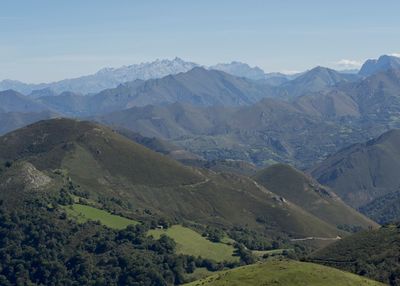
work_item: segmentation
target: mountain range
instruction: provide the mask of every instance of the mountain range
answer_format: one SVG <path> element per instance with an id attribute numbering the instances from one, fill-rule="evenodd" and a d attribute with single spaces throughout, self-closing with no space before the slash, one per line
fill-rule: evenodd
<path id="1" fill-rule="evenodd" d="M 183 166 L 175 161 L 144 147 L 108 128 L 88 122 L 83 122 L 66 119 L 53 119 L 37 123 L 0 137 L 0 162 L 11 162 L 16 166 L 26 161 L 35 169 L 51 177 L 52 172 L 67 174 L 70 181 L 79 186 L 79 191 L 87 193 L 94 197 L 106 197 L 131 202 L 135 207 L 137 214 L 150 210 L 166 217 L 212 225 L 222 225 L 227 228 L 237 225 L 247 226 L 253 229 L 273 235 L 280 233 L 297 237 L 301 237 L 310 235 L 332 237 L 346 233 L 337 226 L 344 224 L 354 225 L 364 228 L 375 227 L 376 224 L 346 206 L 341 201 L 322 191 L 308 190 L 325 199 L 325 204 L 337 209 L 336 213 L 344 216 L 336 219 L 322 209 L 311 213 L 298 204 L 291 202 L 297 195 L 295 191 L 279 195 L 265 187 L 248 178 L 230 173 L 219 173 Z M 307 182 L 302 173 L 295 173 L 297 177 Z M 286 185 L 288 181 L 283 180 L 278 183 Z"/>
<path id="2" fill-rule="evenodd" d="M 400 212 L 398 206 L 400 202 L 400 181 L 398 173 L 400 158 L 400 130 L 392 130 L 385 133 L 379 137 L 366 142 L 352 145 L 330 156 L 325 160 L 313 168 L 310 172 L 319 182 L 330 187 L 350 205 L 361 210 L 366 215 L 383 224 L 400 220 Z"/>
<path id="3" fill-rule="evenodd" d="M 224 72 L 196 67 L 187 72 L 166 76 L 159 79 L 137 80 L 122 84 L 115 88 L 107 89 L 92 95 L 83 95 L 71 92 L 64 92 L 59 95 L 54 94 L 48 89 L 34 91 L 34 96 L 26 96 L 10 91 L 1 92 L 0 101 L 3 101 L 1 113 L 14 113 L 14 118 L 18 118 L 15 113 L 34 112 L 34 118 L 46 119 L 53 115 L 94 119 L 118 129 L 122 128 L 137 132 L 147 137 L 158 137 L 207 160 L 222 160 L 229 159 L 246 161 L 259 166 L 264 166 L 276 162 L 290 163 L 301 168 L 308 168 L 325 157 L 351 144 L 364 141 L 377 136 L 386 131 L 400 126 L 399 70 L 393 69 L 360 78 L 353 75 L 339 73 L 329 69 L 318 67 L 278 86 L 271 86 L 260 80 L 256 81 L 231 75 Z M 18 123 L 8 122 L 10 126 L 22 126 L 24 122 Z M 21 99 L 24 99 L 25 110 L 21 110 Z M 3 126 L 3 130 L 8 131 L 13 127 Z M 15 105 L 10 105 L 11 98 L 15 101 Z M 42 115 L 36 115 L 40 111 Z"/>
<path id="4" fill-rule="evenodd" d="M 62 80 L 57 82 L 36 84 L 28 84 L 21 82 L 9 80 L 4 80 L 0 82 L 0 90 L 13 89 L 27 95 L 36 90 L 45 89 L 49 89 L 58 94 L 66 91 L 83 94 L 94 93 L 100 92 L 102 90 L 115 87 L 123 83 L 139 79 L 140 80 L 145 80 L 164 77 L 165 76 L 182 72 L 186 72 L 199 65 L 191 62 L 186 62 L 179 58 L 176 58 L 172 60 L 157 60 L 150 62 L 125 66 L 118 68 L 103 68 L 94 74 L 75 78 Z"/>
<path id="5" fill-rule="evenodd" d="M 286 165 L 276 165 L 260 171 L 252 177 L 202 168 L 185 166 L 160 152 L 173 152 L 175 147 L 161 141 L 152 140 L 125 130 L 115 130 L 92 122 L 58 118 L 38 122 L 16 130 L 0 137 L 0 212 L 3 249 L 1 279 L 9 284 L 18 279 L 8 268 L 21 269 L 38 269 L 22 278 L 37 284 L 47 284 L 55 279 L 65 282 L 106 279 L 114 284 L 129 284 L 133 281 L 160 281 L 161 285 L 181 284 L 192 280 L 193 269 L 210 272 L 266 260 L 267 256 L 257 254 L 280 252 L 287 247 L 294 255 L 308 252 L 352 234 L 361 229 L 375 229 L 380 226 L 348 206 L 331 191 L 300 171 Z M 217 251 L 230 250 L 226 257 L 230 260 L 217 262 L 207 257 L 208 250 L 199 245 L 199 241 Z M 324 267 L 333 276 L 329 279 L 351 279 L 355 284 L 366 279 Z M 54 276 L 32 274 L 49 270 L 54 268 L 61 270 Z M 302 273 L 307 277 L 313 271 L 302 268 Z M 196 257 L 188 250 L 189 246 L 195 249 Z M 313 269 L 323 269 L 319 266 L 308 264 Z M 180 269 L 173 268 L 183 259 Z M 283 269 L 290 264 L 281 261 Z M 156 149 L 156 153 L 143 145 Z M 162 232 L 158 238 L 152 234 Z"/>
<path id="6" fill-rule="evenodd" d="M 371 59 L 366 61 L 361 68 L 359 72 L 360 76 L 369 76 L 376 73 L 386 71 L 390 69 L 396 69 L 400 68 L 400 58 L 395 56 L 385 55 L 384 55 L 376 59 Z"/>
<path id="7" fill-rule="evenodd" d="M 400 160 L 400 71 L 393 65 L 394 59 L 383 57 L 365 64 L 368 73 L 350 74 L 319 67 L 290 78 L 261 76 L 261 70 L 235 62 L 210 68 L 187 65 L 179 60 L 158 62 L 153 68 L 168 67 L 164 76 L 151 72 L 147 65 L 101 71 L 107 78 L 115 76 L 114 86 L 93 93 L 55 90 L 49 85 L 25 95 L 13 90 L 0 91 L 0 171 L 0 246 L 0 284 L 88 284 L 93 281 L 100 285 L 109 284 L 131 285 L 147 281 L 159 285 L 181 284 L 216 271 L 256 262 L 262 263 L 214 275 L 216 281 L 254 269 L 260 274 L 269 262 L 280 260 L 279 268 L 289 272 L 300 267 L 302 275 L 311 275 L 307 267 L 329 271 L 329 279 L 350 277 L 355 285 L 360 281 L 379 284 L 350 274 L 306 263 L 293 264 L 275 256 L 324 264 L 394 285 L 398 282 L 398 232 L 400 185 L 397 174 Z M 126 83 L 126 73 L 135 73 L 144 79 L 130 78 Z"/>
<path id="8" fill-rule="evenodd" d="M 260 101 L 253 104 L 236 107 L 223 106 L 198 107 L 181 103 L 174 103 L 162 106 L 156 105 L 141 107 L 136 107 L 98 116 L 97 120 L 115 127 L 120 126 L 141 133 L 146 136 L 154 136 L 169 140 L 207 159 L 229 158 L 249 161 L 258 165 L 264 165 L 271 161 L 284 162 L 306 167 L 353 143 L 364 141 L 377 136 L 388 130 L 399 127 L 400 109 L 400 99 L 398 95 L 400 75 L 398 70 L 390 70 L 366 78 L 350 82 L 344 82 L 334 86 L 326 87 L 317 92 L 307 92 L 303 95 L 287 99 L 274 96 L 273 91 Z"/>
<path id="9" fill-rule="evenodd" d="M 355 216 L 361 216 L 355 210 L 348 206 L 330 189 L 320 184 L 309 176 L 290 166 L 281 164 L 276 164 L 255 174 L 254 179 L 260 184 L 276 194 L 286 198 L 317 216 L 322 217 L 331 224 L 344 227 L 346 224 L 347 226 L 358 225 L 353 221 Z"/>
<path id="10" fill-rule="evenodd" d="M 322 264 L 355 273 L 360 275 L 381 281 L 388 285 L 399 285 L 399 274 L 400 264 L 398 258 L 400 254 L 400 224 L 388 225 L 376 230 L 364 231 L 345 238 L 330 245 L 311 254 L 306 260 Z"/>
<path id="11" fill-rule="evenodd" d="M 156 79 L 189 71 L 195 67 L 203 67 L 212 70 L 219 70 L 235 76 L 249 79 L 262 81 L 270 85 L 279 85 L 292 79 L 296 78 L 299 74 L 287 75 L 280 73 L 266 73 L 258 67 L 250 67 L 248 64 L 236 61 L 230 63 L 218 64 L 207 67 L 191 62 L 185 61 L 177 57 L 171 60 L 166 59 L 125 66 L 117 68 L 104 68 L 93 74 L 49 83 L 30 84 L 14 80 L 7 79 L 0 81 L 0 91 L 5 90 L 12 89 L 26 95 L 35 96 L 36 90 L 48 90 L 48 93 L 59 94 L 67 91 L 82 94 L 94 94 L 106 89 L 114 88 L 121 84 L 136 80 L 143 80 Z"/>
<path id="12" fill-rule="evenodd" d="M 175 59 L 169 60 L 167 59 L 150 62 L 125 66 L 118 68 L 103 68 L 94 74 L 75 78 L 67 79 L 51 83 L 29 84 L 14 80 L 4 80 L 0 82 L 0 90 L 5 90 L 12 89 L 26 95 L 30 95 L 35 96 L 35 91 L 44 89 L 53 94 L 58 94 L 67 91 L 82 94 L 90 94 L 97 93 L 105 89 L 114 88 L 121 84 L 136 80 L 143 80 L 156 79 L 171 75 L 187 72 L 195 67 L 200 67 L 200 65 L 192 62 L 188 62 L 176 57 Z M 292 77 L 281 74 L 265 74 L 264 71 L 257 67 L 251 67 L 245 63 L 237 62 L 232 62 L 228 64 L 218 64 L 210 67 L 207 69 L 223 71 L 232 75 L 254 80 L 263 79 L 268 79 L 270 82 L 288 79 Z"/>

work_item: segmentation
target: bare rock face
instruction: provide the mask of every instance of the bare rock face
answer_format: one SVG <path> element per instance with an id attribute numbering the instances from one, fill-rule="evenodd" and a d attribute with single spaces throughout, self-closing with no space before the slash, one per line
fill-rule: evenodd
<path id="1" fill-rule="evenodd" d="M 32 164 L 28 163 L 24 163 L 22 167 L 21 174 L 21 175 L 23 182 L 26 186 L 26 188 L 31 189 L 39 189 L 46 186 L 51 182 L 51 178 L 35 168 Z"/>
<path id="2" fill-rule="evenodd" d="M 22 187 L 26 191 L 36 191 L 41 189 L 45 187 L 51 183 L 51 178 L 42 172 L 36 169 L 33 164 L 27 162 L 23 162 L 13 173 L 7 180 L 5 184 L 7 188 L 7 186 L 18 186 Z"/>

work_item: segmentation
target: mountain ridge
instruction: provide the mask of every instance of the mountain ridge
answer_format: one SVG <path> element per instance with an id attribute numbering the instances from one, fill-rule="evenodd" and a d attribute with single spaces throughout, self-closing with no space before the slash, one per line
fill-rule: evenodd
<path id="1" fill-rule="evenodd" d="M 390 69 L 399 69 L 400 67 L 400 58 L 396 56 L 385 55 L 381 55 L 378 59 L 370 59 L 365 62 L 362 66 L 359 72 L 360 76 L 369 76 L 380 72 L 389 70 Z"/>
<path id="2" fill-rule="evenodd" d="M 381 196 L 397 191 L 400 186 L 397 171 L 400 167 L 398 158 L 400 158 L 400 129 L 389 131 L 376 138 L 363 143 L 354 144 L 330 156 L 326 160 L 312 168 L 310 172 L 320 183 L 332 187 L 338 195 L 348 203 L 354 207 L 360 207 Z"/>
<path id="3" fill-rule="evenodd" d="M 110 129 L 90 122 L 65 119 L 54 119 L 39 122 L 0 137 L 0 162 L 15 164 L 27 162 L 33 165 L 37 170 L 46 174 L 52 174 L 56 169 L 60 173 L 66 173 L 72 182 L 94 197 L 111 197 L 132 203 L 138 212 L 148 210 L 172 218 L 216 225 L 221 225 L 227 228 L 237 225 L 246 225 L 256 230 L 274 235 L 280 233 L 297 237 L 312 236 L 334 237 L 347 234 L 335 225 L 312 214 L 290 201 L 281 200 L 278 195 L 259 185 L 249 178 L 228 173 L 217 173 L 209 170 L 187 167 L 160 154 L 155 153 Z M 268 218 L 266 221 L 260 218 Z"/>

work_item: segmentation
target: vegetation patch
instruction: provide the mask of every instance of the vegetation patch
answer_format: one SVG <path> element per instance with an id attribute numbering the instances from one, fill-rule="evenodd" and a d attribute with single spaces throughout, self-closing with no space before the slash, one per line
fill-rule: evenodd
<path id="1" fill-rule="evenodd" d="M 164 234 L 171 238 L 176 242 L 177 246 L 177 253 L 195 256 L 196 257 L 200 256 L 200 257 L 217 261 L 217 262 L 228 261 L 233 261 L 231 262 L 239 261 L 239 256 L 233 256 L 235 251 L 234 246 L 223 243 L 215 243 L 210 241 L 203 237 L 198 233 L 188 228 L 179 225 L 175 225 L 165 230 L 161 229 L 154 230 L 150 230 L 148 234 L 153 236 L 156 240 Z"/>
<path id="2" fill-rule="evenodd" d="M 274 256 L 275 255 L 282 255 L 295 251 L 292 249 L 275 249 L 271 250 L 265 250 L 261 251 L 255 250 L 251 253 L 257 257 L 262 257 L 268 255 Z"/>
<path id="3" fill-rule="evenodd" d="M 383 227 L 378 230 L 365 231 L 349 236 L 313 253 L 308 259 L 311 262 L 318 263 L 359 274 L 369 278 L 381 281 L 391 285 L 400 285 L 400 224 L 395 225 L 388 225 Z"/>
<path id="4" fill-rule="evenodd" d="M 186 286 L 220 286 L 224 285 L 237 286 L 253 285 L 251 286 L 265 286 L 272 285 L 277 286 L 281 285 L 288 286 L 322 286 L 327 285 L 334 286 L 383 285 L 383 284 L 349 273 L 316 264 L 284 260 L 274 260 L 269 262 L 240 267 L 235 269 L 222 272 L 201 280 L 186 284 Z"/>
<path id="5" fill-rule="evenodd" d="M 186 281 L 193 281 L 203 279 L 217 273 L 216 271 L 211 271 L 209 270 L 205 267 L 200 267 L 202 268 L 197 268 L 191 273 L 189 273 L 185 274 L 185 277 Z"/>
<path id="6" fill-rule="evenodd" d="M 95 208 L 87 205 L 78 204 L 74 204 L 69 206 L 64 207 L 68 215 L 76 220 L 81 223 L 85 222 L 89 220 L 98 221 L 102 224 L 108 227 L 115 229 L 123 229 L 130 225 L 135 225 L 139 223 L 137 221 L 126 218 L 116 215 L 111 214 L 106 211 Z"/>

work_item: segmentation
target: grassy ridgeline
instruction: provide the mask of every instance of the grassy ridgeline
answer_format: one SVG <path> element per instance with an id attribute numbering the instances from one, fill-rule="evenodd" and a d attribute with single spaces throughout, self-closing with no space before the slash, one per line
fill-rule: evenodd
<path id="1" fill-rule="evenodd" d="M 283 260 L 283 261 L 274 260 L 266 263 L 250 265 L 219 273 L 204 279 L 184 285 L 189 286 L 246 286 L 250 285 L 255 286 L 266 286 L 270 285 L 279 286 L 344 286 L 357 286 L 361 285 L 366 286 L 385 285 L 380 283 L 349 273 L 332 268 L 310 263 Z"/>

